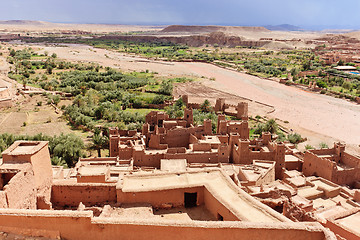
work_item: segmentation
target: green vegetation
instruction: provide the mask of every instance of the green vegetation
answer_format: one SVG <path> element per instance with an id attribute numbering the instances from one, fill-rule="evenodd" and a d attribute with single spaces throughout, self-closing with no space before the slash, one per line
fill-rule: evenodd
<path id="1" fill-rule="evenodd" d="M 8 148 L 13 143 L 18 140 L 44 141 L 49 141 L 49 147 L 50 155 L 52 160 L 52 164 L 57 165 L 61 165 L 71 167 L 73 167 L 80 157 L 83 157 L 83 152 L 84 144 L 82 140 L 77 136 L 73 134 L 61 135 L 52 137 L 41 134 L 30 136 L 16 135 L 4 133 L 5 134 L 0 134 L 0 150 L 1 152 Z"/>
<path id="2" fill-rule="evenodd" d="M 306 85 L 310 82 L 316 82 L 318 87 L 324 88 L 323 94 L 338 94 L 338 97 L 342 97 L 354 100 L 356 96 L 360 96 L 360 75 L 349 74 L 333 69 L 332 66 L 324 66 L 319 58 L 314 52 L 307 50 L 297 50 L 267 51 L 262 49 L 256 48 L 252 51 L 243 51 L 241 46 L 234 48 L 226 48 L 215 46 L 197 47 L 193 47 L 165 42 L 137 42 L 114 39 L 90 38 L 86 39 L 82 38 L 68 39 L 53 37 L 30 38 L 28 42 L 48 42 L 71 43 L 78 43 L 90 45 L 99 48 L 104 48 L 109 50 L 140 55 L 148 58 L 165 60 L 166 61 L 181 61 L 188 60 L 210 62 L 223 67 L 228 67 L 240 71 L 245 70 L 250 74 L 266 78 L 274 77 L 281 78 L 287 78 L 289 74 L 293 77 L 286 83 L 290 86 L 293 82 Z M 319 74 L 301 77 L 297 74 L 302 71 L 312 71 L 316 70 Z M 345 79 L 350 83 L 343 86 Z M 345 63 L 338 62 L 341 66 Z M 48 71 L 53 71 L 49 67 Z"/>
<path id="3" fill-rule="evenodd" d="M 12 49 L 10 50 L 8 61 L 13 64 L 12 69 L 9 74 L 10 77 L 26 85 L 30 85 L 42 88 L 48 91 L 58 91 L 72 95 L 73 103 L 67 107 L 61 106 L 69 122 L 77 129 L 90 130 L 94 130 L 96 125 L 111 126 L 116 126 L 127 129 L 140 129 L 145 119 L 146 112 L 142 111 L 142 109 L 152 108 L 154 104 L 163 104 L 168 100 L 172 99 L 173 84 L 187 82 L 193 80 L 186 78 L 171 78 L 171 79 L 156 77 L 156 73 L 151 73 L 148 71 L 140 72 L 124 73 L 110 68 L 106 68 L 93 64 L 80 64 L 61 61 L 56 59 L 56 54 L 52 54 L 50 58 L 48 53 L 41 56 L 35 54 L 31 48 L 24 48 L 26 49 L 16 51 Z M 59 105 L 61 99 L 59 95 L 47 94 L 47 104 Z M 140 109 L 139 111 L 125 111 L 128 109 Z M 43 57 L 42 61 L 34 58 Z M 39 107 L 43 103 L 38 103 Z"/>
<path id="4" fill-rule="evenodd" d="M 319 148 L 323 149 L 324 148 L 328 148 L 328 145 L 324 142 L 320 142 L 319 144 Z"/>
<path id="5" fill-rule="evenodd" d="M 293 144 L 297 144 L 303 141 L 303 140 L 300 134 L 296 133 L 292 133 L 294 134 L 288 134 L 287 139 L 288 137 L 289 142 Z"/>
<path id="6" fill-rule="evenodd" d="M 306 151 L 307 150 L 315 149 L 314 148 L 314 147 L 308 144 L 305 146 Z"/>

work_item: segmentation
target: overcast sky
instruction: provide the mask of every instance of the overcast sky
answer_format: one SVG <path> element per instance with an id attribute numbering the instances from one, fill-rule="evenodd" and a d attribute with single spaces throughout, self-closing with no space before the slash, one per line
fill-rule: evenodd
<path id="1" fill-rule="evenodd" d="M 267 25 L 290 24 L 308 28 L 352 28 L 360 29 L 360 0 L 245 0 L 122 0 L 0 0 L 2 10 L 0 16 L 0 20 L 38 20 L 56 22 L 95 23 L 130 24 L 169 24 L 226 25 L 262 26 Z"/>

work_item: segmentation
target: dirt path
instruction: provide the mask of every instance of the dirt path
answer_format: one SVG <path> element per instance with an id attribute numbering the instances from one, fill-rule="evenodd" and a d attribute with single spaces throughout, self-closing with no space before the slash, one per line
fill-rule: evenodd
<path id="1" fill-rule="evenodd" d="M 276 111 L 267 114 L 268 117 L 277 118 L 285 121 L 289 121 L 288 127 L 310 139 L 310 144 L 316 146 L 320 142 L 325 142 L 330 146 L 336 141 L 345 141 L 351 149 L 360 153 L 359 145 L 360 143 L 360 106 L 346 101 L 318 94 L 310 93 L 293 87 L 289 87 L 272 81 L 265 80 L 249 75 L 228 70 L 204 63 L 171 63 L 153 62 L 143 58 L 123 54 L 102 49 L 96 49 L 86 46 L 73 45 L 69 47 L 56 47 L 52 46 L 44 47 L 44 51 L 53 52 L 57 53 L 58 57 L 73 61 L 96 62 L 102 65 L 119 68 L 125 71 L 142 71 L 147 69 L 165 76 L 188 76 L 203 77 L 202 84 L 210 88 L 223 92 L 274 106 Z M 205 89 L 200 87 L 198 97 L 208 97 L 199 95 Z M 214 77 L 216 81 L 205 80 Z"/>

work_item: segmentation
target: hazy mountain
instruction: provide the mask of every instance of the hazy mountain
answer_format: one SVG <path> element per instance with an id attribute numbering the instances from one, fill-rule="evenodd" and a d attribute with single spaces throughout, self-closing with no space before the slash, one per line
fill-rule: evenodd
<path id="1" fill-rule="evenodd" d="M 305 30 L 301 28 L 300 27 L 288 24 L 283 24 L 279 25 L 268 25 L 264 27 L 266 28 L 273 31 L 301 31 Z"/>
<path id="2" fill-rule="evenodd" d="M 25 20 L 6 20 L 4 21 L 0 21 L 0 24 L 5 25 L 39 25 L 50 24 L 52 23 L 41 21 Z"/>

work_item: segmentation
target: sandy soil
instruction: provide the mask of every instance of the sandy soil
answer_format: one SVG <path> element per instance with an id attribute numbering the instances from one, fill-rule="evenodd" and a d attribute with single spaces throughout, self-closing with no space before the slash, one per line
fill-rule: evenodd
<path id="1" fill-rule="evenodd" d="M 11 108 L 7 109 L 2 109 L 0 112 L 0 133 L 8 133 L 24 135 L 34 135 L 40 133 L 51 136 L 55 135 L 59 135 L 62 133 L 66 134 L 74 132 L 64 119 L 63 120 L 60 114 L 56 114 L 54 109 L 50 105 L 46 105 L 46 98 L 38 95 L 34 95 L 33 97 L 20 98 L 18 104 Z M 39 101 L 43 102 L 41 107 L 37 106 L 37 102 L 41 102 Z M 63 104 L 61 101 L 59 105 Z"/>
<path id="2" fill-rule="evenodd" d="M 292 129 L 309 138 L 311 145 L 317 146 L 319 142 L 325 142 L 330 146 L 336 141 L 343 141 L 347 143 L 351 150 L 360 152 L 358 145 L 360 144 L 360 106 L 347 101 L 304 91 L 293 87 L 289 87 L 281 84 L 245 74 L 223 69 L 210 64 L 200 63 L 172 63 L 156 61 L 150 61 L 146 59 L 100 49 L 94 49 L 88 46 L 73 45 L 69 47 L 56 47 L 52 46 L 44 47 L 44 51 L 51 53 L 56 52 L 59 57 L 73 61 L 93 61 L 105 66 L 115 67 L 127 71 L 141 71 L 147 69 L 158 73 L 165 76 L 180 76 L 203 77 L 202 85 L 213 88 L 223 92 L 274 106 L 276 111 L 267 114 L 268 117 L 277 118 L 284 121 L 289 121 L 288 128 Z M 217 81 L 210 81 L 209 78 L 215 78 Z M 204 89 L 200 88 L 199 93 Z"/>

